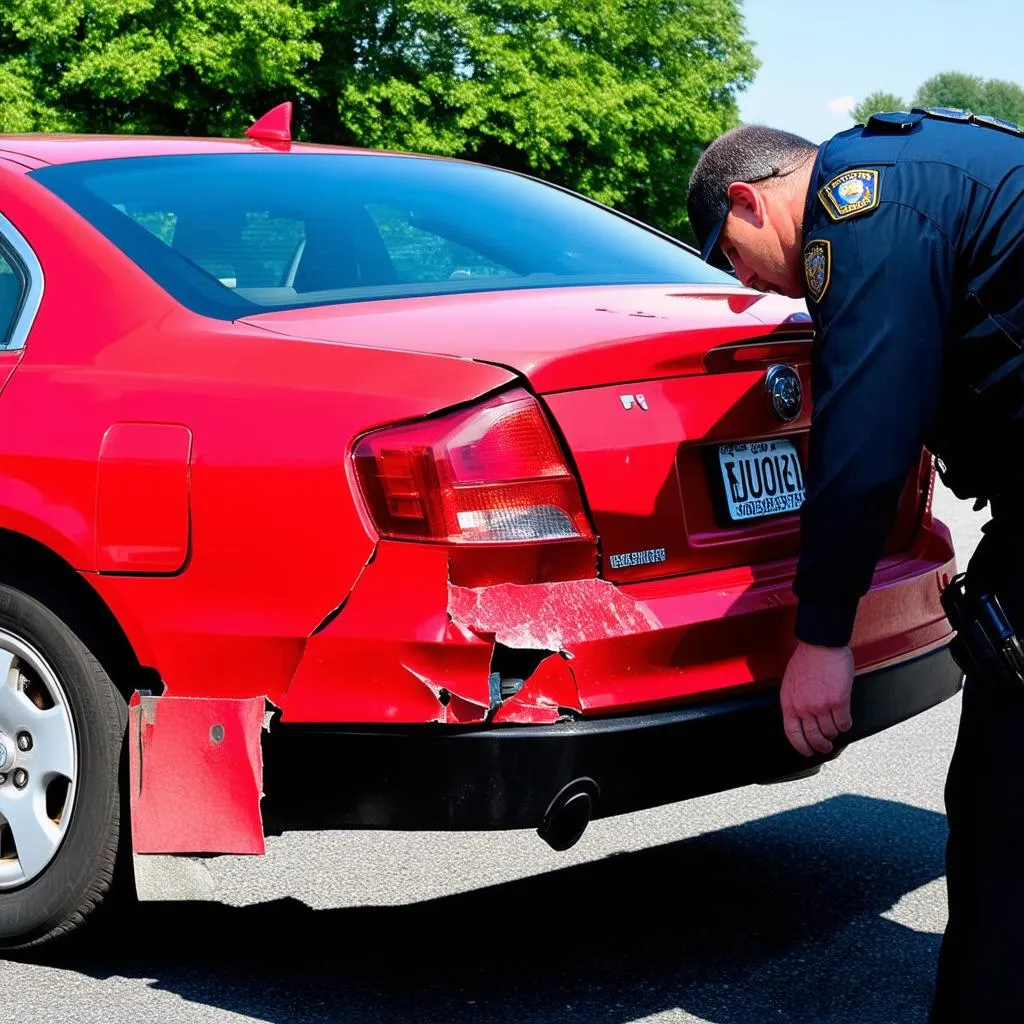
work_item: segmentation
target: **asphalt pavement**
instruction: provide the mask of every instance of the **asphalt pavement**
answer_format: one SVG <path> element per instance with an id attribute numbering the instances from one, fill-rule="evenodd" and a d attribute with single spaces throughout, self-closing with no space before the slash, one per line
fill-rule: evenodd
<path id="1" fill-rule="evenodd" d="M 895 729 L 857 744 L 813 778 L 780 786 L 752 787 L 593 824 L 575 849 L 558 855 L 532 832 L 495 834 L 328 833 L 274 838 L 264 859 L 223 858 L 209 863 L 223 903 L 147 903 L 75 946 L 29 962 L 0 962 L 0 1005 L 5 1019 L 36 1022 L 299 1022 L 485 1024 L 596 1022 L 705 1022 L 709 1024 L 890 1024 L 925 1021 L 945 916 L 943 785 L 959 716 L 959 697 Z M 952 528 L 959 562 L 965 566 L 987 516 L 940 491 L 935 511 Z"/>

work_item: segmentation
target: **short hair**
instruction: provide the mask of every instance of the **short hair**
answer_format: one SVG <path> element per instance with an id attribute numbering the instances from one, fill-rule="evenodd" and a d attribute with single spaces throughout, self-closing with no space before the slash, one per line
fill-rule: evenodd
<path id="1" fill-rule="evenodd" d="M 710 144 L 702 154 L 690 178 L 687 203 L 689 218 L 704 259 L 709 259 L 717 243 L 718 234 L 729 210 L 728 187 L 735 182 L 755 183 L 786 175 L 817 153 L 817 145 L 798 135 L 761 125 L 744 125 L 728 131 Z"/>

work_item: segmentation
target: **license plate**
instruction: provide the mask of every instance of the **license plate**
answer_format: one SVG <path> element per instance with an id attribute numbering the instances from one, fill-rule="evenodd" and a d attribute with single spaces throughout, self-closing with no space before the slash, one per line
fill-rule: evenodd
<path id="1" fill-rule="evenodd" d="M 780 439 L 769 441 L 719 446 L 719 461 L 727 507 L 731 521 L 740 521 L 798 511 L 804 500 L 804 479 L 797 450 L 789 440 Z"/>

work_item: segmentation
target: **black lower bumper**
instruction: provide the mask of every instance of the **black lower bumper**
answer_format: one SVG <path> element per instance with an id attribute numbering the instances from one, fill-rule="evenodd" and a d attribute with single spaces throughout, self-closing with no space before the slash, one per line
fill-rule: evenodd
<path id="1" fill-rule="evenodd" d="M 803 772 L 835 756 L 807 759 L 795 752 L 784 737 L 777 687 L 724 699 L 689 704 L 649 714 L 607 717 L 539 726 L 407 727 L 278 725 L 264 738 L 264 818 L 268 834 L 288 829 L 363 828 L 410 830 L 484 830 L 540 827 L 556 794 L 579 779 L 592 797 L 592 817 L 607 817 Z M 960 688 L 963 676 L 945 647 L 915 659 L 856 677 L 852 699 L 853 729 L 845 735 L 844 746 L 890 727 L 952 697 Z"/>

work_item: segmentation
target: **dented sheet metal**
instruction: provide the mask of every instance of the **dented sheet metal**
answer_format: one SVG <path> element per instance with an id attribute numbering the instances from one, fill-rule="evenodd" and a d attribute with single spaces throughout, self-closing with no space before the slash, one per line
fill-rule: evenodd
<path id="1" fill-rule="evenodd" d="M 507 647 L 536 649 L 571 653 L 573 645 L 652 631 L 661 626 L 649 608 L 623 593 L 618 587 L 604 580 L 589 579 L 528 585 L 504 584 L 478 588 L 466 588 L 450 585 L 448 611 L 453 620 L 466 624 L 475 632 L 490 636 Z"/>
<path id="2" fill-rule="evenodd" d="M 282 722 L 347 722 L 467 724 L 488 723 L 546 724 L 585 710 L 575 669 L 577 653 L 609 640 L 628 641 L 655 635 L 661 626 L 651 609 L 606 581 L 593 579 L 523 585 L 506 583 L 469 589 L 449 582 L 447 553 L 441 549 L 405 547 L 383 542 L 342 609 L 311 637 L 283 704 Z M 513 693 L 501 693 L 503 678 L 517 674 L 501 663 L 500 646 L 513 651 L 535 651 L 538 656 L 520 676 L 522 683 Z M 396 600 L 394 579 L 400 576 L 417 581 Z"/>
<path id="3" fill-rule="evenodd" d="M 491 707 L 489 672 L 493 643 L 465 627 L 452 622 L 447 613 L 448 554 L 441 548 L 382 542 L 339 614 L 308 639 L 306 649 L 282 703 L 282 722 L 355 722 L 399 725 L 417 723 L 461 724 L 485 721 Z M 396 588 L 396 580 L 408 581 L 404 589 Z"/>
<path id="4" fill-rule="evenodd" d="M 264 698 L 238 699 L 159 696 L 134 695 L 129 708 L 129 748 L 132 837 L 135 854 L 265 854 L 261 808 L 263 773 L 261 742 L 266 706 Z"/>
<path id="5" fill-rule="evenodd" d="M 494 723 L 541 724 L 556 722 L 563 718 L 566 712 L 579 712 L 581 708 L 580 698 L 570 666 L 564 657 L 552 653 L 529 676 L 518 691 L 499 705 L 493 716 Z"/>
<path id="6" fill-rule="evenodd" d="M 408 664 L 402 666 L 429 691 L 437 703 L 437 710 L 434 715 L 434 720 L 443 724 L 461 724 L 483 722 L 489 710 L 489 705 L 479 701 L 465 698 L 451 688 L 450 681 L 446 686 Z"/>

